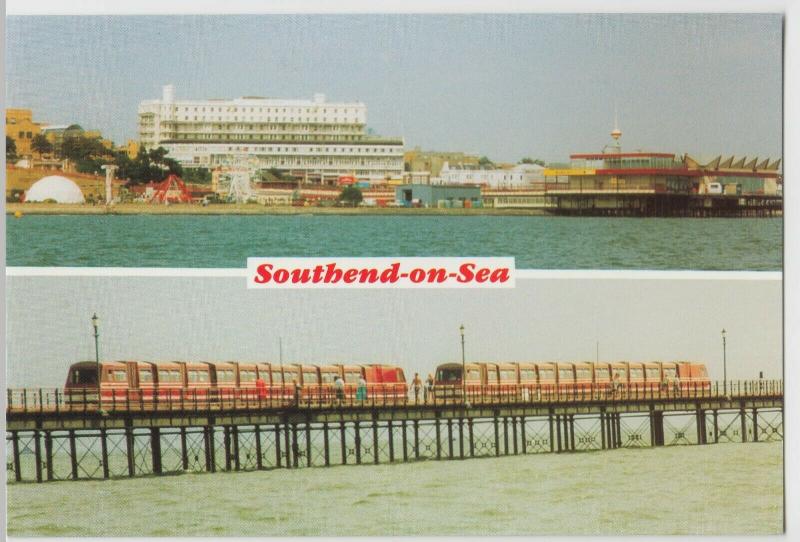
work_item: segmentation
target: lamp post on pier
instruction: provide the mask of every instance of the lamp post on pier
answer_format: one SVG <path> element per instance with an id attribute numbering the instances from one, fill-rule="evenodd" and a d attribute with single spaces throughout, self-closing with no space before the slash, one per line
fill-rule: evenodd
<path id="1" fill-rule="evenodd" d="M 91 319 L 94 333 L 93 334 L 95 342 L 95 356 L 97 376 L 96 375 L 97 387 L 97 393 L 98 411 L 101 415 L 105 415 L 105 412 L 102 408 L 101 371 L 99 355 L 99 317 L 94 313 Z"/>
<path id="2" fill-rule="evenodd" d="M 465 404 L 468 408 L 470 406 L 467 395 L 466 384 L 465 356 L 465 326 L 462 324 L 459 329 L 460 330 L 461 342 L 462 364 L 462 396 L 464 399 Z"/>
<path id="3" fill-rule="evenodd" d="M 723 328 L 721 332 L 722 337 L 723 349 L 723 384 L 724 394 L 727 398 L 727 381 L 726 358 L 726 330 Z"/>
<path id="4" fill-rule="evenodd" d="M 99 348 L 99 318 L 95 313 L 91 319 L 92 324 L 94 332 L 96 365 L 98 378 L 98 386 L 100 379 L 100 371 Z"/>

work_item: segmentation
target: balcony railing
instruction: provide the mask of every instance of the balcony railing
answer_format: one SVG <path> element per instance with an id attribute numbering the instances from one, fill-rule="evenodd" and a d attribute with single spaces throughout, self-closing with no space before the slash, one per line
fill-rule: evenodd
<path id="1" fill-rule="evenodd" d="M 288 388 L 246 389 L 224 388 L 179 388 L 155 390 L 104 389 L 99 399 L 96 387 L 62 389 L 7 389 L 7 414 L 31 413 L 50 414 L 95 413 L 99 414 L 174 411 L 191 412 L 308 409 L 361 409 L 381 407 L 414 407 L 519 405 L 523 406 L 598 403 L 608 404 L 632 402 L 712 399 L 783 398 L 783 380 L 752 380 L 708 383 L 694 382 L 671 386 L 652 384 L 638 384 L 613 387 L 606 384 L 529 385 L 441 386 L 409 393 L 398 388 L 369 386 L 366 390 L 348 389 L 341 395 L 330 387 L 304 388 L 295 393 Z"/>

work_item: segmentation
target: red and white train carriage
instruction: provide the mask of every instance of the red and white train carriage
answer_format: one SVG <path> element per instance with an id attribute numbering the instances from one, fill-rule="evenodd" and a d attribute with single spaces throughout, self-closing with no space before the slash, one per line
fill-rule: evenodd
<path id="1" fill-rule="evenodd" d="M 237 362 L 179 362 L 107 361 L 99 362 L 77 362 L 70 367 L 65 385 L 65 397 L 68 402 L 98 402 L 98 381 L 102 403 L 120 402 L 136 402 L 141 403 L 181 401 L 276 400 L 290 401 L 295 399 L 295 393 L 299 391 L 299 400 L 305 402 L 330 401 L 334 396 L 334 382 L 337 376 L 345 381 L 345 399 L 354 399 L 361 377 L 367 382 L 367 397 L 379 398 L 386 402 L 404 402 L 408 394 L 403 368 L 389 365 L 333 365 L 253 363 Z"/>

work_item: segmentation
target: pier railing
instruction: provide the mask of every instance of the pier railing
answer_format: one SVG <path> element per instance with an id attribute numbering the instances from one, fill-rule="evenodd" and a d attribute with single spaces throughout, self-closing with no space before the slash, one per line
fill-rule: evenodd
<path id="1" fill-rule="evenodd" d="M 368 390 L 364 393 L 337 394 L 333 389 L 303 389 L 297 393 L 287 393 L 285 389 L 272 389 L 192 388 L 160 390 L 103 390 L 99 398 L 96 387 L 64 389 L 48 388 L 7 389 L 7 414 L 28 413 L 56 414 L 63 413 L 118 413 L 160 411 L 200 412 L 219 411 L 310 409 L 361 409 L 381 407 L 470 406 L 557 404 L 603 403 L 724 398 L 774 398 L 783 396 L 783 380 L 756 380 L 721 382 L 690 382 L 666 385 L 652 384 L 624 385 L 593 384 L 535 385 L 441 386 L 408 394 L 389 389 Z"/>

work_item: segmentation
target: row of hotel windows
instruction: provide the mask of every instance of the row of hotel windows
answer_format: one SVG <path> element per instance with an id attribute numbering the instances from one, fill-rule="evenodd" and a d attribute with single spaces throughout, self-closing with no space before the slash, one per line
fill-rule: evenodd
<path id="1" fill-rule="evenodd" d="M 178 130 L 186 130 L 191 131 L 200 129 L 231 132 L 252 131 L 276 131 L 292 133 L 317 132 L 346 132 L 356 134 L 364 134 L 363 125 L 357 124 L 350 124 L 294 125 L 281 123 L 263 124 L 214 124 L 199 122 L 163 121 L 160 125 L 161 131 Z M 155 127 L 154 123 L 146 122 L 140 122 L 139 127 Z"/>
<path id="2" fill-rule="evenodd" d="M 296 108 L 276 107 L 274 108 L 270 107 L 266 108 L 262 107 L 241 107 L 241 113 L 273 113 L 277 113 L 302 114 L 319 113 L 319 107 Z M 185 112 L 193 111 L 196 112 L 215 112 L 239 112 L 240 108 L 237 106 L 216 107 L 196 106 L 192 107 L 188 106 L 177 107 L 172 110 L 178 111 L 182 109 Z M 331 108 L 331 113 L 338 114 L 355 114 L 358 108 Z M 327 114 L 329 108 L 323 108 L 321 113 Z"/>
<path id="3" fill-rule="evenodd" d="M 228 146 L 226 151 L 261 152 L 288 152 L 297 153 L 299 147 L 268 147 Z M 331 147 L 333 148 L 313 147 L 306 149 L 301 149 L 299 152 L 312 152 L 321 153 L 325 152 L 358 153 L 370 153 L 370 148 L 353 147 L 345 148 Z M 187 148 L 181 144 L 176 147 L 176 152 L 209 152 L 209 148 L 204 146 L 199 146 Z M 373 153 L 402 153 L 402 147 L 379 147 L 372 150 Z"/>
<path id="4" fill-rule="evenodd" d="M 402 160 L 373 159 L 367 160 L 363 158 L 359 160 L 345 159 L 333 160 L 335 159 L 308 159 L 302 160 L 298 158 L 293 160 L 274 156 L 270 157 L 258 155 L 259 163 L 270 167 L 275 166 L 297 167 L 320 166 L 329 166 L 350 168 L 358 165 L 375 169 L 387 169 L 398 170 L 402 168 Z M 210 156 L 192 156 L 192 163 L 197 165 L 206 164 L 213 161 L 215 163 L 224 163 L 228 155 L 216 155 Z M 221 156 L 223 160 L 216 159 Z"/>
<path id="5" fill-rule="evenodd" d="M 268 117 L 264 118 L 242 117 L 241 121 L 278 122 L 295 122 L 295 117 Z M 318 119 L 317 117 L 309 118 L 302 118 L 298 117 L 297 122 L 330 123 L 339 123 L 340 121 L 339 116 L 332 119 Z M 216 120 L 218 121 L 231 120 L 229 116 L 224 118 L 222 116 L 212 117 L 201 116 L 203 117 L 194 116 L 192 120 L 204 122 Z M 355 118 L 348 119 L 344 117 L 340 119 L 342 123 L 353 124 L 360 122 Z M 190 121 L 189 115 L 185 115 L 183 121 Z M 233 116 L 232 121 L 239 121 L 238 116 Z"/>
<path id="6" fill-rule="evenodd" d="M 208 140 L 243 140 L 278 141 L 282 140 L 299 141 L 359 141 L 364 139 L 363 134 L 355 135 L 311 135 L 305 134 L 301 135 L 295 134 L 225 134 L 216 133 L 214 134 L 202 133 L 186 133 L 164 132 L 161 139 Z M 141 131 L 139 136 L 145 140 L 147 135 L 152 135 L 152 132 Z"/>

